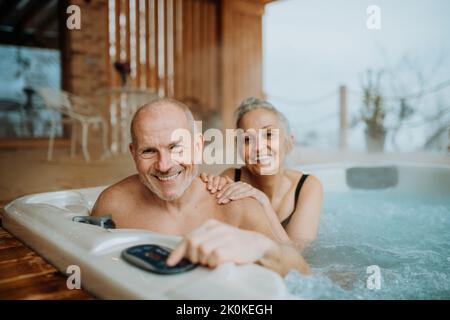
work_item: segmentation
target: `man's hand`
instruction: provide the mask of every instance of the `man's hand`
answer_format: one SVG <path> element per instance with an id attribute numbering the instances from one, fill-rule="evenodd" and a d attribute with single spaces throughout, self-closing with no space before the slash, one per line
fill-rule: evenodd
<path id="1" fill-rule="evenodd" d="M 233 262 L 239 264 L 258 262 L 270 251 L 277 245 L 271 240 L 263 235 L 256 232 L 242 230 L 215 220 L 208 220 L 208 221 L 185 236 L 171 254 L 167 260 L 167 265 L 174 266 L 184 257 L 188 259 L 193 263 L 197 263 L 211 267 L 215 267 L 226 262 Z"/>

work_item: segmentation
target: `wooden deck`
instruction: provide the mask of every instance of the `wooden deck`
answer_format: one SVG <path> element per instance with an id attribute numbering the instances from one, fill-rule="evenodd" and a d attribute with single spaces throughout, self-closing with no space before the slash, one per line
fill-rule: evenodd
<path id="1" fill-rule="evenodd" d="M 1 220 L 0 222 L 0 300 L 11 299 L 73 299 L 80 300 L 93 299 L 95 298 L 83 290 L 69 290 L 66 285 L 66 277 L 60 272 L 29 248 L 8 232 L 1 227 Z"/>
<path id="2" fill-rule="evenodd" d="M 46 161 L 46 148 L 29 148 L 14 150 L 0 150 L 0 215 L 4 205 L 21 196 L 42 192 L 108 185 L 120 180 L 134 172 L 134 167 L 131 157 L 127 154 L 109 158 L 101 162 L 96 148 L 91 148 L 92 162 L 86 163 L 79 152 L 75 158 L 70 158 L 68 148 L 55 148 L 55 156 L 53 161 Z M 82 290 L 69 290 L 66 286 L 66 276 L 57 270 L 40 256 L 0 226 L 0 299 L 95 299 L 90 294 Z"/>

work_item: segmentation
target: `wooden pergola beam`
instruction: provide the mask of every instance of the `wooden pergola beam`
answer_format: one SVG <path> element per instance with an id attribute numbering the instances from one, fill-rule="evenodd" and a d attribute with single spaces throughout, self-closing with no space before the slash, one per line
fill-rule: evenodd
<path id="1" fill-rule="evenodd" d="M 37 1 L 35 0 L 27 3 L 25 7 L 18 13 L 13 22 L 14 32 L 22 33 L 24 29 L 25 25 L 27 25 L 29 21 L 30 21 L 41 11 L 39 10 L 48 5 L 48 0 Z"/>
<path id="2" fill-rule="evenodd" d="M 14 0 L 3 0 L 0 5 L 0 24 L 3 24 L 2 21 L 4 18 L 9 16 L 14 9 L 18 3 L 18 1 Z"/>
<path id="3" fill-rule="evenodd" d="M 59 0 L 51 0 L 40 13 L 39 17 L 36 22 L 35 20 L 33 27 L 39 35 L 40 34 L 44 32 L 45 32 L 52 23 L 53 21 L 57 20 L 57 1 Z"/>

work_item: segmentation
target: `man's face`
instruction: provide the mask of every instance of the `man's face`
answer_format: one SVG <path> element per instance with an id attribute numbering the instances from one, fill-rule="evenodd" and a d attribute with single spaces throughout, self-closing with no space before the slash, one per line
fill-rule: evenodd
<path id="1" fill-rule="evenodd" d="M 174 132 L 185 129 L 189 132 L 188 122 L 185 113 L 176 107 L 170 105 L 162 107 L 143 111 L 138 117 L 135 122 L 134 130 L 136 139 L 135 143 L 130 144 L 130 150 L 133 156 L 135 163 L 141 182 L 160 198 L 167 201 L 175 200 L 181 197 L 197 174 L 197 167 L 194 163 L 192 151 L 195 147 L 199 147 L 197 142 L 194 147 L 191 141 L 174 136 Z"/>

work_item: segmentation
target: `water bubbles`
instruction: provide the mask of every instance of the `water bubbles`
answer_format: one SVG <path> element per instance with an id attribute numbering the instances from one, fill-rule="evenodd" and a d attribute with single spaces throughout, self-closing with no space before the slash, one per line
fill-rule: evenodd
<path id="1" fill-rule="evenodd" d="M 430 199 L 379 191 L 366 191 L 344 193 L 328 194 L 325 200 L 317 241 L 303 253 L 312 268 L 313 276 L 306 277 L 294 272 L 285 277 L 287 284 L 292 293 L 308 299 L 450 299 L 450 236 L 446 230 L 450 230 L 450 199 Z M 380 290 L 368 290 L 366 286 L 366 267 L 373 264 L 379 266 L 382 273 L 382 285 Z"/>

